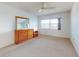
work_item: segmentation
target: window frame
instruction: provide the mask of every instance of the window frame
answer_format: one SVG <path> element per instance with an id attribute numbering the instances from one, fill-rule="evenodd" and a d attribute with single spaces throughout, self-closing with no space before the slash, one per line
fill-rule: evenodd
<path id="1" fill-rule="evenodd" d="M 40 28 L 43 29 L 48 29 L 57 30 L 61 30 L 61 18 L 53 18 L 51 19 L 44 19 L 40 20 Z M 51 20 L 53 19 L 57 19 L 58 20 L 57 29 L 51 28 L 51 24 L 52 24 L 50 21 Z M 43 20 L 49 20 L 49 26 L 48 28 L 43 28 L 41 27 L 42 25 L 41 21 Z"/>

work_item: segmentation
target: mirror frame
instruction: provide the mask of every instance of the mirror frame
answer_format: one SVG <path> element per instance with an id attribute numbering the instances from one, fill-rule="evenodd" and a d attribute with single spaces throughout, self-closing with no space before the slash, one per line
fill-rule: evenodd
<path id="1" fill-rule="evenodd" d="M 16 18 L 26 19 L 30 20 L 29 19 L 28 17 L 26 18 L 27 17 L 15 16 L 15 21 L 16 19 L 15 23 L 16 21 L 16 31 L 17 29 L 17 21 L 18 19 Z M 28 22 L 29 24 L 29 21 Z"/>

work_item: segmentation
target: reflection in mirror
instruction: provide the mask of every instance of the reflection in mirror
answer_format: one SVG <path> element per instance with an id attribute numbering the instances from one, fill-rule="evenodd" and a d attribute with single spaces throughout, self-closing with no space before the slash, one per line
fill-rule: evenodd
<path id="1" fill-rule="evenodd" d="M 20 17 L 16 17 L 17 23 L 17 30 L 22 29 L 27 29 L 29 24 L 29 19 L 28 18 Z"/>

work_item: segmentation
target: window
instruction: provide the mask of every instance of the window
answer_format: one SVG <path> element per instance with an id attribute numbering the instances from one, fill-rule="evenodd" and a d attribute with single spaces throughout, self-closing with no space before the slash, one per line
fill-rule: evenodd
<path id="1" fill-rule="evenodd" d="M 58 19 L 50 19 L 50 28 L 53 29 L 58 29 Z"/>
<path id="2" fill-rule="evenodd" d="M 53 19 L 41 20 L 41 28 L 44 29 L 56 29 L 60 30 L 61 28 L 60 18 L 56 18 L 58 19 Z"/>
<path id="3" fill-rule="evenodd" d="M 44 29 L 49 29 L 49 20 L 41 20 L 41 28 Z"/>

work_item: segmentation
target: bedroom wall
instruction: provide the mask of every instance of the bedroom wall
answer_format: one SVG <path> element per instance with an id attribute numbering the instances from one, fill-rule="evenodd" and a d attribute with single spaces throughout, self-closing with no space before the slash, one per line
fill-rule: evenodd
<path id="1" fill-rule="evenodd" d="M 15 39 L 15 34 L 14 36 L 15 32 L 15 25 L 16 27 L 15 20 L 15 16 L 18 16 L 29 17 L 30 21 L 30 25 L 29 28 L 32 28 L 37 27 L 37 17 L 33 14 L 26 12 L 23 11 L 15 8 L 13 7 L 11 7 L 7 5 L 0 3 L 0 48 L 5 47 L 5 46 L 13 44 Z M 37 30 L 37 29 L 38 28 L 34 29 Z"/>
<path id="2" fill-rule="evenodd" d="M 72 43 L 76 50 L 76 51 L 78 54 L 79 56 L 79 3 L 74 3 L 73 8 L 72 6 L 71 17 L 71 39 Z"/>
<path id="3" fill-rule="evenodd" d="M 68 12 L 65 12 L 53 14 L 44 15 L 38 16 L 39 22 L 39 33 L 42 34 L 54 36 L 61 37 L 69 38 L 70 36 L 70 11 L 66 11 Z M 49 29 L 41 29 L 40 26 L 40 20 L 45 19 L 58 18 L 61 17 L 62 18 L 61 23 L 61 30 L 57 30 Z"/>

